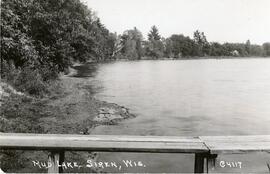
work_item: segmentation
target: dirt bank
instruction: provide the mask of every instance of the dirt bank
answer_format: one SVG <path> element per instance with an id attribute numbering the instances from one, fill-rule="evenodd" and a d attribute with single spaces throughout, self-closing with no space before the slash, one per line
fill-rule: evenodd
<path id="1" fill-rule="evenodd" d="M 40 99 L 30 98 L 24 95 L 14 93 L 6 95 L 1 98 L 2 105 L 1 106 L 0 132 L 17 132 L 40 133 L 45 133 L 49 134 L 53 133 L 66 134 L 91 134 L 91 131 L 98 125 L 116 124 L 121 120 L 134 117 L 127 108 L 116 104 L 98 100 L 93 97 L 93 93 L 91 89 L 91 82 L 85 78 L 72 77 L 76 72 L 72 69 L 71 74 L 61 77 L 59 83 L 50 96 Z M 24 151 L 10 152 L 0 153 L 0 168 L 6 172 L 46 172 L 46 169 L 42 169 L 33 166 L 32 160 L 47 161 L 47 153 L 34 151 L 35 152 Z M 79 163 L 83 163 L 89 158 L 93 159 L 97 156 L 93 153 L 81 152 L 66 152 L 66 161 L 75 161 Z M 75 170 L 70 169 L 65 172 L 94 172 L 91 170 L 83 170 L 85 169 Z"/>

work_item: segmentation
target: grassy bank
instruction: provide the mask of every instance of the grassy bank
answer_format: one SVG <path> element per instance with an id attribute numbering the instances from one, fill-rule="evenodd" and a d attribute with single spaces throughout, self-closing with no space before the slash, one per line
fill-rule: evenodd
<path id="1" fill-rule="evenodd" d="M 53 133 L 62 134 L 91 134 L 91 132 L 97 125 L 117 124 L 117 122 L 134 116 L 126 108 L 113 103 L 108 103 L 104 101 L 100 101 L 94 98 L 91 88 L 91 84 L 88 79 L 72 77 L 73 70 L 69 76 L 62 76 L 58 82 L 51 87 L 51 95 L 41 98 L 35 98 L 19 93 L 13 91 L 6 84 L 1 83 L 2 89 L 1 102 L 1 106 L 0 132 L 38 133 L 44 133 L 49 134 Z M 0 159 L 1 163 L 0 168 L 6 172 L 45 172 L 47 169 L 40 169 L 37 167 L 33 167 L 32 160 L 47 161 L 47 152 L 11 151 L 6 151 L 1 153 Z M 85 162 L 89 158 L 93 159 L 96 155 L 89 153 L 68 152 L 65 160 L 70 161 Z M 83 171 L 86 169 L 77 170 L 73 171 L 69 168 L 68 172 L 92 172 L 91 170 Z"/>

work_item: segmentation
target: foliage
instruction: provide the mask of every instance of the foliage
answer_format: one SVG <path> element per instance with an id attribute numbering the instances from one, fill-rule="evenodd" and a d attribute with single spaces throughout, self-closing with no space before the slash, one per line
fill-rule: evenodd
<path id="1" fill-rule="evenodd" d="M 152 26 L 152 27 L 149 33 L 148 34 L 148 41 L 144 43 L 145 53 L 145 55 L 151 57 L 156 58 L 160 58 L 164 56 L 164 46 L 161 40 L 161 37 L 156 26 Z"/>
<path id="2" fill-rule="evenodd" d="M 154 26 L 156 25 L 152 26 L 150 32 L 148 34 L 148 39 L 149 41 L 154 40 L 158 41 L 161 40 L 161 37 L 158 30 L 156 26 Z"/>
<path id="3" fill-rule="evenodd" d="M 166 57 L 170 58 L 195 57 L 213 56 L 217 57 L 224 56 L 239 56 L 244 57 L 257 56 L 261 57 L 270 55 L 270 44 L 268 43 L 263 44 L 263 46 L 251 44 L 250 40 L 247 40 L 246 43 L 227 43 L 221 44 L 217 42 L 208 42 L 205 33 L 198 30 L 195 31 L 192 39 L 182 34 L 174 34 L 167 38 L 166 39 L 161 37 L 156 26 L 153 26 L 148 34 L 148 40 L 143 42 L 144 56 L 155 58 Z"/>
<path id="4" fill-rule="evenodd" d="M 171 48 L 173 55 L 174 58 L 178 58 L 190 56 L 195 56 L 195 53 L 197 51 L 193 49 L 197 48 L 195 46 L 195 42 L 188 37 L 186 37 L 183 35 L 172 35 L 169 39 L 171 42 Z"/>
<path id="5" fill-rule="evenodd" d="M 264 55 L 266 56 L 270 56 L 270 43 L 264 43 L 263 45 Z"/>
<path id="6" fill-rule="evenodd" d="M 141 33 L 135 26 L 135 28 L 130 30 L 126 30 L 121 37 L 121 41 L 120 41 L 122 46 L 121 51 L 122 58 L 123 57 L 127 59 L 140 59 L 142 56 L 142 43 L 141 45 L 143 38 Z"/>
<path id="7" fill-rule="evenodd" d="M 208 42 L 204 33 L 205 32 L 201 32 L 197 30 L 194 33 L 194 40 L 196 48 L 197 54 L 199 56 L 205 56 L 209 55 L 209 52 L 210 46 Z"/>
<path id="8" fill-rule="evenodd" d="M 1 58 L 2 68 L 1 77 L 16 86 L 20 90 L 30 94 L 39 95 L 46 92 L 45 86 L 51 80 L 55 80 L 60 72 L 65 72 L 72 63 L 74 61 L 84 62 L 89 60 L 94 61 L 106 60 L 112 58 L 115 38 L 109 32 L 95 15 L 82 3 L 78 0 L 3 0 L 1 3 Z M 17 73 L 10 82 L 10 74 L 14 72 L 14 69 Z M 10 67 L 16 67 L 11 70 Z"/>
<path id="9" fill-rule="evenodd" d="M 212 56 L 216 56 L 225 55 L 223 56 L 227 55 L 229 56 L 229 54 L 227 54 L 227 52 L 224 46 L 224 45 L 221 44 L 217 42 L 214 42 L 210 43 L 210 55 Z"/>

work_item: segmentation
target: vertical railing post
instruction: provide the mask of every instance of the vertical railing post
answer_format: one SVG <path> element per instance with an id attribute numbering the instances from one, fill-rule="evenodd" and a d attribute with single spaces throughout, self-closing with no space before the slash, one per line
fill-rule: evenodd
<path id="1" fill-rule="evenodd" d="M 64 151 L 50 151 L 48 158 L 48 165 L 49 163 L 48 173 L 62 173 L 63 171 L 63 170 L 62 166 L 61 166 L 64 161 Z"/>
<path id="2" fill-rule="evenodd" d="M 201 153 L 196 153 L 195 156 L 195 162 L 194 169 L 194 173 L 205 173 L 209 172 L 207 170 L 207 154 Z"/>
<path id="3" fill-rule="evenodd" d="M 217 156 L 216 154 L 202 153 L 196 153 L 195 156 L 195 162 L 194 169 L 194 173 L 208 173 L 211 168 L 212 171 L 215 166 L 215 164 Z"/>
<path id="4" fill-rule="evenodd" d="M 207 157 L 207 172 L 209 172 L 209 170 L 214 170 L 215 169 L 216 161 L 218 155 L 216 154 L 209 154 Z"/>

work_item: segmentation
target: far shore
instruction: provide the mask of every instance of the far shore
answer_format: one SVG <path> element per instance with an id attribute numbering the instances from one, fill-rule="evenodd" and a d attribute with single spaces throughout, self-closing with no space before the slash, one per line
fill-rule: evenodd
<path id="1" fill-rule="evenodd" d="M 161 58 L 143 57 L 140 59 L 117 59 L 119 58 L 112 59 L 101 61 L 90 61 L 83 63 L 76 63 L 72 65 L 75 66 L 79 66 L 86 63 L 104 63 L 118 61 L 132 61 L 149 60 L 197 60 L 214 59 L 218 60 L 229 59 L 266 59 L 270 58 L 270 57 L 259 57 L 253 56 L 245 57 L 237 56 L 239 57 L 231 56 L 206 56 L 202 57 L 190 57 L 172 58 L 165 58 L 167 57 Z"/>
<path id="2" fill-rule="evenodd" d="M 237 56 L 238 57 L 232 56 L 206 56 L 202 57 L 189 57 L 173 58 L 156 58 L 156 59 L 149 57 L 143 57 L 139 60 L 194 60 L 209 59 L 261 59 L 270 58 L 270 57 L 252 57 L 254 56 L 249 57 L 245 57 Z"/>

